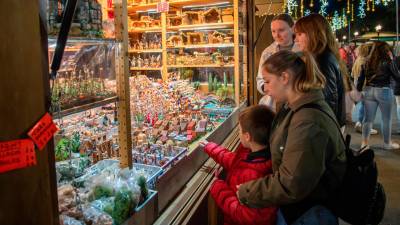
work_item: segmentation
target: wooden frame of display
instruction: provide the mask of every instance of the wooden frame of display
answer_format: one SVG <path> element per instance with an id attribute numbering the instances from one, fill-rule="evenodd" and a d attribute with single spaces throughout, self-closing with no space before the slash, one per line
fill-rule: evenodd
<path id="1" fill-rule="evenodd" d="M 127 6 L 127 0 L 117 0 L 114 2 L 115 20 L 115 30 L 117 43 L 116 54 L 116 70 L 117 84 L 118 106 L 118 116 L 119 126 L 118 126 L 120 153 L 120 164 L 121 168 L 127 167 L 132 168 L 132 151 L 131 124 L 130 101 L 130 95 L 129 78 L 130 74 L 129 70 L 128 51 L 128 24 L 127 15 L 128 11 Z"/>

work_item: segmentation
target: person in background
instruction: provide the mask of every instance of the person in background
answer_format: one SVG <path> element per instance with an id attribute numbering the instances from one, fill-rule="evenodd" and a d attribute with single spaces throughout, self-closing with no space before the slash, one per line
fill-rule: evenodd
<path id="1" fill-rule="evenodd" d="M 348 82 L 347 69 L 345 64 L 340 58 L 338 50 L 338 46 L 330 25 L 326 19 L 322 15 L 313 13 L 307 16 L 300 18 L 296 23 L 294 28 L 296 36 L 295 40 L 300 50 L 309 52 L 314 56 L 317 62 L 319 69 L 325 77 L 326 83 L 323 93 L 328 104 L 332 109 L 341 127 L 344 127 L 346 122 L 345 93 L 346 91 L 350 91 L 350 87 L 347 87 Z"/>
<path id="2" fill-rule="evenodd" d="M 367 43 L 359 46 L 355 51 L 357 56 L 352 68 L 351 72 L 351 76 L 352 76 L 354 82 L 357 81 L 361 73 L 362 68 L 365 64 L 369 58 L 372 47 L 372 43 Z M 364 106 L 363 101 L 360 101 L 357 115 L 357 120 L 354 127 L 357 132 L 361 133 L 362 131 L 362 123 L 364 116 Z M 374 135 L 378 133 L 378 131 L 372 128 L 371 129 L 370 134 Z"/>
<path id="3" fill-rule="evenodd" d="M 394 58 L 389 45 L 385 42 L 377 41 L 373 45 L 370 60 L 369 58 L 362 70 L 357 82 L 363 84 L 365 81 L 365 86 L 363 90 L 363 100 L 365 108 L 363 124 L 362 125 L 362 141 L 361 148 L 368 148 L 371 128 L 376 115 L 377 108 L 379 107 L 382 115 L 382 132 L 384 141 L 383 148 L 387 150 L 400 148 L 399 144 L 391 141 L 392 121 L 392 109 L 394 101 L 394 95 L 393 90 L 391 87 L 391 79 L 393 79 L 397 82 L 400 82 L 400 76 L 397 64 Z"/>
<path id="4" fill-rule="evenodd" d="M 271 130 L 270 143 L 273 174 L 243 184 L 239 186 L 237 195 L 242 203 L 251 207 L 266 207 L 279 206 L 277 225 L 283 225 L 287 224 L 296 225 L 304 224 L 311 225 L 338 225 L 338 218 L 323 205 L 341 183 L 346 169 L 346 160 L 345 147 L 333 111 L 326 101 L 322 91 L 325 83 L 325 76 L 320 72 L 312 55 L 308 52 L 295 53 L 290 51 L 280 51 L 271 56 L 263 65 L 263 73 L 266 89 L 273 99 L 286 103 L 275 116 Z M 329 116 L 317 109 L 305 107 L 309 104 L 314 104 L 330 115 Z"/>
<path id="5" fill-rule="evenodd" d="M 275 103 L 268 95 L 264 90 L 264 82 L 262 77 L 261 68 L 264 62 L 273 54 L 281 50 L 292 50 L 296 51 L 296 47 L 294 41 L 294 34 L 293 29 L 294 22 L 292 18 L 289 14 L 279 14 L 272 19 L 271 26 L 271 31 L 274 42 L 265 49 L 264 50 L 259 61 L 259 67 L 257 76 L 256 81 L 257 79 L 257 89 L 264 97 L 260 100 L 260 104 L 268 105 L 271 109 L 275 110 Z"/>
<path id="6" fill-rule="evenodd" d="M 269 135 L 274 114 L 267 106 L 261 105 L 249 107 L 242 112 L 239 117 L 239 135 L 241 143 L 235 153 L 213 143 L 204 141 L 200 143 L 204 147 L 204 151 L 219 164 L 223 167 L 226 172 L 226 177 L 218 176 L 210 188 L 210 193 L 218 206 L 223 211 L 224 217 L 224 225 L 245 225 L 275 225 L 277 208 L 273 206 L 258 209 L 250 208 L 241 204 L 236 195 L 237 185 L 260 178 L 272 173 L 271 153 L 269 147 Z"/>

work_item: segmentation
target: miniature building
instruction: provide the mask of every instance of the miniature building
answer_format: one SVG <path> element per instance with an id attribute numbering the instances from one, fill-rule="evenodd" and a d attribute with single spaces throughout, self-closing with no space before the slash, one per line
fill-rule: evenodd
<path id="1" fill-rule="evenodd" d="M 220 20 L 220 14 L 217 9 L 213 8 L 212 8 L 208 10 L 203 13 L 204 18 L 204 22 L 207 23 L 218 23 Z"/>
<path id="2" fill-rule="evenodd" d="M 200 44 L 204 43 L 204 33 L 198 32 L 188 32 L 187 35 L 187 44 L 189 45 L 196 44 Z"/>
<path id="3" fill-rule="evenodd" d="M 78 1 L 73 21 L 71 25 L 71 29 L 69 35 L 74 36 L 102 36 L 102 12 L 101 5 L 95 0 L 82 0 Z M 62 16 L 66 1 L 60 0 L 49 0 L 48 5 L 48 28 L 49 34 L 57 34 L 60 28 Z"/>

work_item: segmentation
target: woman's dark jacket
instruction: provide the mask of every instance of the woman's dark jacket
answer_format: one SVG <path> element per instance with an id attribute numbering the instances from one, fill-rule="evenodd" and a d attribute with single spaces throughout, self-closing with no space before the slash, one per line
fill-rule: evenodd
<path id="1" fill-rule="evenodd" d="M 345 111 L 345 90 L 343 80 L 343 76 L 340 70 L 339 63 L 333 53 L 329 51 L 324 51 L 322 54 L 316 57 L 317 62 L 320 70 L 324 75 L 326 79 L 326 83 L 325 87 L 323 91 L 326 101 L 333 111 L 334 112 L 340 126 L 345 125 L 346 112 Z"/>

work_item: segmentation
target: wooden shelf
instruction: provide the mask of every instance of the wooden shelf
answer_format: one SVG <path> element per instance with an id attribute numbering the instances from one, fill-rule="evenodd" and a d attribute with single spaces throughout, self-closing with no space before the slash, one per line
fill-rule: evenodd
<path id="1" fill-rule="evenodd" d="M 152 10 L 156 10 L 157 8 L 157 4 L 159 3 L 151 3 L 149 4 L 144 4 L 128 6 L 128 14 L 133 14 L 138 12 L 136 11 L 143 11 Z"/>
<path id="2" fill-rule="evenodd" d="M 188 48 L 186 49 L 195 48 L 221 48 L 230 47 L 234 47 L 234 43 L 223 43 L 219 44 L 206 44 L 190 45 L 185 45 L 169 47 L 168 46 L 166 47 L 172 49 L 177 48 Z"/>
<path id="3" fill-rule="evenodd" d="M 127 52 L 132 53 L 162 53 L 162 49 L 150 49 L 138 50 L 134 49 L 136 50 L 130 50 Z"/>
<path id="4" fill-rule="evenodd" d="M 145 33 L 156 32 L 162 32 L 162 31 L 161 27 L 152 27 L 148 28 L 134 28 L 129 30 L 129 34 L 136 33 L 143 33 L 147 32 Z"/>
<path id="5" fill-rule="evenodd" d="M 166 67 L 171 68 L 182 68 L 193 67 L 210 68 L 221 67 L 228 68 L 232 67 L 233 69 L 234 65 L 235 64 L 226 64 L 222 65 L 216 64 L 208 64 L 204 65 L 169 65 Z"/>
<path id="6" fill-rule="evenodd" d="M 176 7 L 177 8 L 181 8 L 185 6 L 190 6 L 188 7 L 195 6 L 204 6 L 215 5 L 220 3 L 221 5 L 228 4 L 232 4 L 232 1 L 230 0 L 225 0 L 227 1 L 221 0 L 206 0 L 208 1 L 200 0 L 182 0 L 178 1 L 169 1 L 170 6 Z"/>
<path id="7" fill-rule="evenodd" d="M 224 23 L 207 23 L 201 24 L 187 25 L 175 26 L 167 27 L 167 30 L 188 30 L 205 29 L 209 29 L 228 28 L 232 28 L 233 30 L 234 23 L 232 22 L 226 22 Z"/>
<path id="8" fill-rule="evenodd" d="M 81 105 L 77 106 L 68 109 L 62 110 L 59 114 L 58 112 L 54 112 L 52 115 L 54 119 L 59 119 L 65 116 L 81 112 L 94 108 L 106 105 L 112 103 L 117 102 L 119 97 L 115 96 L 113 97 L 112 97 L 97 101 L 86 104 Z"/>
<path id="9" fill-rule="evenodd" d="M 163 68 L 161 67 L 156 68 L 152 67 L 140 67 L 142 68 L 136 67 L 130 67 L 130 70 L 133 71 L 138 71 L 142 70 L 151 71 L 159 71 Z"/>

